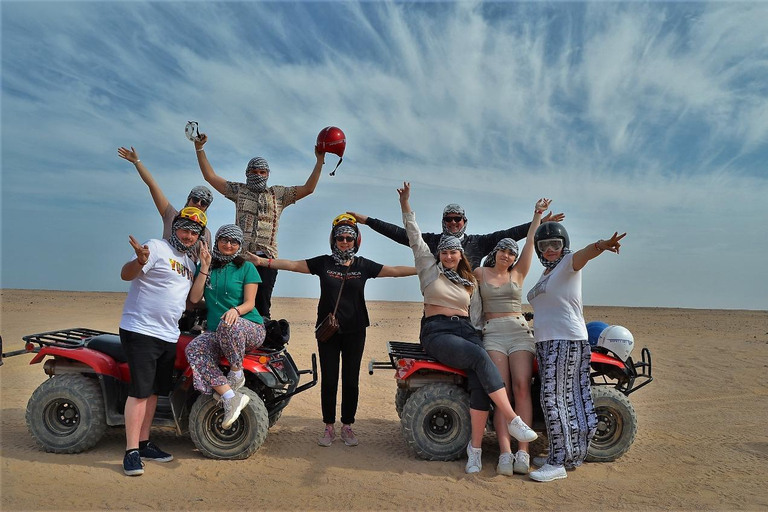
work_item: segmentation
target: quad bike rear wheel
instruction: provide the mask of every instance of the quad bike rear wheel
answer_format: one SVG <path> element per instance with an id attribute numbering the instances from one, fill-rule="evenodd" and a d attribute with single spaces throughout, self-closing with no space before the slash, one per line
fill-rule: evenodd
<path id="1" fill-rule="evenodd" d="M 469 396 L 467 392 L 456 385 L 445 383 L 433 383 L 418 389 L 408 398 L 403 408 L 401 420 L 401 429 L 407 444 L 421 458 L 427 460 L 446 461 L 455 460 L 464 454 L 471 436 L 471 423 L 469 411 Z"/>
<path id="2" fill-rule="evenodd" d="M 107 428 L 102 391 L 98 380 L 78 374 L 56 375 L 42 383 L 32 394 L 26 408 L 26 424 L 35 441 L 47 452 L 73 454 L 87 450 L 95 445 L 101 438 Z"/>
<path id="3" fill-rule="evenodd" d="M 395 402 L 395 406 L 398 417 L 402 418 L 403 409 L 408 399 L 413 392 L 411 389 L 401 388 L 396 389 Z"/>
<path id="4" fill-rule="evenodd" d="M 249 389 L 242 387 L 241 392 L 250 398 L 248 405 L 243 409 L 239 417 L 229 429 L 221 428 L 225 409 L 210 395 L 200 395 L 191 408 L 189 419 L 190 436 L 194 444 L 202 454 L 210 458 L 230 460 L 247 458 L 260 448 L 266 438 L 269 422 L 267 410 L 263 402 L 256 393 Z"/>
<path id="5" fill-rule="evenodd" d="M 614 461 L 628 451 L 635 438 L 637 431 L 637 419 L 635 411 L 627 397 L 615 388 L 608 386 L 592 386 L 592 395 L 598 420 L 597 431 L 589 446 L 586 460 L 592 462 L 607 462 Z"/>

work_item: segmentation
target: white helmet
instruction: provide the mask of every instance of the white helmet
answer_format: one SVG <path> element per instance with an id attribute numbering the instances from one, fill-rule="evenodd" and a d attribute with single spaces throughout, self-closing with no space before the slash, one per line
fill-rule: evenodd
<path id="1" fill-rule="evenodd" d="M 617 325 L 611 325 L 603 330 L 598 338 L 597 345 L 616 355 L 621 361 L 626 361 L 632 352 L 634 344 L 634 338 L 630 331 L 624 327 Z"/>

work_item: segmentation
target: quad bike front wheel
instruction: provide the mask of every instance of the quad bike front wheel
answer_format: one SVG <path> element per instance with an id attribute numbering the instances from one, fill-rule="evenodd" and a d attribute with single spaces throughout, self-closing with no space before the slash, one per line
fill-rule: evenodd
<path id="1" fill-rule="evenodd" d="M 56 375 L 42 383 L 32 394 L 26 408 L 26 424 L 35 441 L 47 452 L 73 454 L 87 450 L 95 445 L 101 438 L 107 427 L 105 415 L 104 401 L 99 381 L 79 374 Z"/>
<path id="2" fill-rule="evenodd" d="M 607 462 L 614 461 L 628 451 L 635 438 L 637 431 L 637 419 L 635 411 L 627 397 L 615 388 L 608 386 L 592 386 L 592 394 L 598 421 L 597 430 L 590 444 L 586 458 L 590 462 Z"/>
<path id="3" fill-rule="evenodd" d="M 401 430 L 409 447 L 421 458 L 427 460 L 445 461 L 456 460 L 464 454 L 471 437 L 471 422 L 469 410 L 469 396 L 467 392 L 456 385 L 445 383 L 433 383 L 418 389 L 408 398 L 402 410 L 401 423 Z"/>
<path id="4" fill-rule="evenodd" d="M 189 419 L 190 436 L 194 444 L 202 454 L 210 458 L 230 460 L 247 458 L 260 448 L 266 438 L 269 422 L 267 410 L 263 402 L 256 393 L 246 388 L 241 388 L 241 392 L 250 398 L 249 402 L 233 425 L 228 430 L 222 427 L 224 408 L 210 395 L 200 395 L 191 408 Z"/>

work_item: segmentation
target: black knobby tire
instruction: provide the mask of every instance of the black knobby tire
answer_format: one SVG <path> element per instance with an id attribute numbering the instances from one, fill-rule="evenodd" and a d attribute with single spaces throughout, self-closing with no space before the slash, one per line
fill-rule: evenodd
<path id="1" fill-rule="evenodd" d="M 637 431 L 637 416 L 628 398 L 615 388 L 608 386 L 592 386 L 592 395 L 598 420 L 597 431 L 589 446 L 586 460 L 592 462 L 607 462 L 614 461 L 629 450 L 635 438 Z"/>
<path id="2" fill-rule="evenodd" d="M 268 429 L 268 414 L 263 402 L 256 393 L 246 388 L 239 390 L 250 398 L 249 402 L 233 425 L 228 429 L 223 429 L 221 425 L 224 414 L 224 408 L 210 395 L 200 395 L 191 408 L 189 419 L 190 436 L 194 444 L 202 454 L 208 458 L 230 460 L 247 458 L 260 448 L 266 437 Z"/>
<path id="3" fill-rule="evenodd" d="M 404 406 L 401 419 L 401 430 L 408 445 L 420 458 L 427 460 L 445 461 L 456 460 L 464 454 L 471 437 L 471 421 L 469 411 L 469 396 L 467 392 L 456 385 L 445 383 L 433 383 L 418 389 L 410 396 Z"/>
<path id="4" fill-rule="evenodd" d="M 403 409 L 407 401 L 413 392 L 411 389 L 399 388 L 396 390 L 395 401 L 395 407 L 399 418 L 402 418 Z"/>
<path id="5" fill-rule="evenodd" d="M 101 438 L 107 428 L 103 394 L 98 380 L 77 374 L 55 375 L 41 384 L 32 394 L 26 408 L 26 424 L 35 441 L 47 452 L 73 454 L 87 450 L 95 445 Z"/>

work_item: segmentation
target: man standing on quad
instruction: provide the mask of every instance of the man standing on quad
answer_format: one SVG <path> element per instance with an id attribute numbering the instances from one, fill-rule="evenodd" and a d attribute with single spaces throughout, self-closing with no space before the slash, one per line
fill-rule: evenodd
<path id="1" fill-rule="evenodd" d="M 176 343 L 180 334 L 178 322 L 184 310 L 187 297 L 193 282 L 195 267 L 191 255 L 207 222 L 206 214 L 198 208 L 185 207 L 172 222 L 172 235 L 167 239 L 150 239 L 141 246 L 131 235 L 129 239 L 136 255 L 121 268 L 121 279 L 132 282 L 124 306 L 119 330 L 121 343 L 129 366 L 131 381 L 125 406 L 126 450 L 123 463 L 124 474 L 131 476 L 143 475 L 143 458 L 168 463 L 173 457 L 148 440 L 159 394 L 170 394 L 176 351 Z"/>
<path id="2" fill-rule="evenodd" d="M 472 270 L 478 268 L 483 257 L 490 253 L 499 241 L 505 238 L 509 238 L 518 241 L 526 237 L 530 223 L 483 235 L 465 234 L 466 226 L 468 221 L 464 210 L 459 204 L 451 203 L 444 208 L 442 222 L 442 233 L 422 233 L 422 238 L 426 243 L 432 253 L 436 253 L 437 247 L 443 236 L 453 236 L 459 239 L 464 253 L 470 263 Z M 408 237 L 405 229 L 401 227 L 378 219 L 354 212 L 346 212 L 355 217 L 358 223 L 365 224 L 375 231 L 405 246 L 409 245 Z M 554 214 L 550 212 L 540 220 L 543 223 L 551 221 L 562 221 L 565 217 L 563 213 Z"/>
<path id="3" fill-rule="evenodd" d="M 278 185 L 267 187 L 270 169 L 266 160 L 261 157 L 254 157 L 248 163 L 245 171 L 246 183 L 228 181 L 217 175 L 208 160 L 204 148 L 207 141 L 207 134 L 200 134 L 194 141 L 198 162 L 205 180 L 216 190 L 236 204 L 236 223 L 243 231 L 245 236 L 243 250 L 264 258 L 274 259 L 278 257 L 277 244 L 277 235 L 279 219 L 284 208 L 313 193 L 319 180 L 324 160 L 325 153 L 315 148 L 316 163 L 311 174 L 304 185 L 287 187 Z M 264 268 L 259 270 L 262 282 L 259 286 L 255 301 L 257 310 L 265 320 L 270 318 L 271 297 L 277 275 L 277 268 Z"/>

